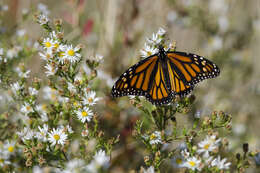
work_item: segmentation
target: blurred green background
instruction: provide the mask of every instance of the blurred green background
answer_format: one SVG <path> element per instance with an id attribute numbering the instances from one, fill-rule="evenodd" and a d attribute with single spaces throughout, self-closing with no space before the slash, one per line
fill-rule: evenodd
<path id="1" fill-rule="evenodd" d="M 115 136 L 121 133 L 121 140 L 114 150 L 111 170 L 115 172 L 123 172 L 139 168 L 143 163 L 143 146 L 133 142 L 132 131 L 134 122 L 138 119 L 145 119 L 138 110 L 131 105 L 127 97 L 111 100 L 110 91 L 115 79 L 129 67 L 140 60 L 140 50 L 143 46 L 145 41 L 149 37 L 161 27 L 167 31 L 170 41 L 177 41 L 177 51 L 190 52 L 204 56 L 213 61 L 220 67 L 221 73 L 218 78 L 205 81 L 199 84 L 193 92 L 197 97 L 191 113 L 187 116 L 179 115 L 182 123 L 189 121 L 195 112 L 199 111 L 202 117 L 209 114 L 215 110 L 222 110 L 233 115 L 232 133 L 227 137 L 230 141 L 230 148 L 232 152 L 242 151 L 241 147 L 242 143 L 248 142 L 251 150 L 256 150 L 260 148 L 260 134 L 258 130 L 260 123 L 260 33 L 260 0 L 254 0 L 174 0 L 163 0 L 159 1 L 143 0 L 44 0 L 0 0 L 1 4 L 8 4 L 8 8 L 0 25 L 3 38 L 8 36 L 17 37 L 23 29 L 29 41 L 35 41 L 41 37 L 41 29 L 33 20 L 33 12 L 38 11 L 46 12 L 50 18 L 61 18 L 65 27 L 65 38 L 72 41 L 76 44 L 81 43 L 86 46 L 83 53 L 85 57 L 91 57 L 97 53 L 104 56 L 104 61 L 98 73 L 101 80 L 95 83 L 99 95 L 103 97 L 102 103 L 96 107 L 96 111 L 103 116 L 103 126 L 108 136 Z M 27 60 L 28 66 L 34 73 L 44 76 L 40 58 L 37 54 L 33 59 Z M 23 19 L 28 13 L 28 20 Z M 42 4 L 47 5 L 46 10 Z M 249 171 L 254 172 L 254 167 Z"/>

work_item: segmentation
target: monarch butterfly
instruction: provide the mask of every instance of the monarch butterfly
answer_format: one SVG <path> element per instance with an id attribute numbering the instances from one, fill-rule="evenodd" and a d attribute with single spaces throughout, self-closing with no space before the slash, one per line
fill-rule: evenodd
<path id="1" fill-rule="evenodd" d="M 174 51 L 165 51 L 163 46 L 159 46 L 159 51 L 155 54 L 148 57 L 140 61 L 136 64 L 131 67 L 124 73 L 120 77 L 113 86 L 112 91 L 112 97 L 119 97 L 129 95 L 141 96 L 145 96 L 147 100 L 156 105 L 160 105 L 169 103 L 177 95 L 183 97 L 188 94 L 194 89 L 194 85 L 205 79 L 218 77 L 220 71 L 216 64 L 213 63 L 205 58 L 201 56 L 189 53 Z"/>

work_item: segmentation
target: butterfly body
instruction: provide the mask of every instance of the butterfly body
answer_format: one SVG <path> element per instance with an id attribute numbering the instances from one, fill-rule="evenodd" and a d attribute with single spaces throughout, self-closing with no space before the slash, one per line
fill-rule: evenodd
<path id="1" fill-rule="evenodd" d="M 213 63 L 205 58 L 194 54 L 188 54 L 183 52 L 173 51 L 165 51 L 163 47 L 159 47 L 159 52 L 144 59 L 140 61 L 136 64 L 131 67 L 124 73 L 120 77 L 116 82 L 112 89 L 112 93 L 111 93 L 113 97 L 119 97 L 129 95 L 141 96 L 145 96 L 152 104 L 159 105 L 166 104 L 172 101 L 173 98 L 177 95 L 183 97 L 188 94 L 193 90 L 195 84 L 205 79 L 209 78 L 213 78 L 219 75 L 220 72 L 218 67 Z"/>

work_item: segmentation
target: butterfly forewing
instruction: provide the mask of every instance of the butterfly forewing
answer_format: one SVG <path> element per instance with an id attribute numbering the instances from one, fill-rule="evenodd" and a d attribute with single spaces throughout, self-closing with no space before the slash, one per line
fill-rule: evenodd
<path id="1" fill-rule="evenodd" d="M 219 75 L 220 71 L 216 64 L 213 63 L 205 58 L 202 57 L 198 55 L 192 54 L 188 54 L 183 52 L 179 52 L 175 51 L 176 52 L 167 52 L 167 56 L 169 60 L 170 66 L 172 69 L 179 77 L 184 83 L 186 85 L 192 86 L 205 79 L 212 78 L 213 78 Z"/>

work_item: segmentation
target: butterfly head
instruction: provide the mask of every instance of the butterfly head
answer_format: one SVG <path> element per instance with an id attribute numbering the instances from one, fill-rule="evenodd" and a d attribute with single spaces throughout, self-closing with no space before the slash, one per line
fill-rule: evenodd
<path id="1" fill-rule="evenodd" d="M 163 45 L 159 45 L 158 47 L 159 51 L 159 56 L 161 57 L 165 57 L 166 55 L 166 51 L 165 53 L 164 46 Z"/>

